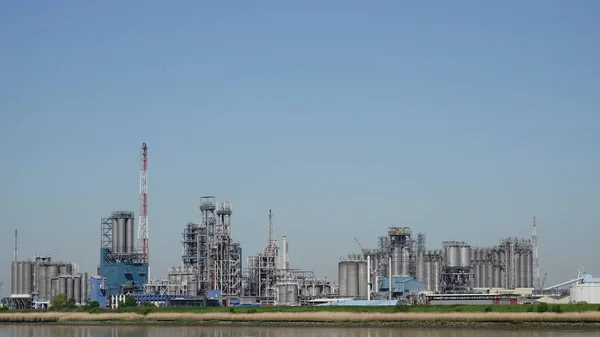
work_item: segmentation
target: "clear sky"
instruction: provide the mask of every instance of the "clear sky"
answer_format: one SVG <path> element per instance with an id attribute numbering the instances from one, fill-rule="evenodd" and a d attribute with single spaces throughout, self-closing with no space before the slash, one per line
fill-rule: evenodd
<path id="1" fill-rule="evenodd" d="M 0 275 L 5 296 L 10 290 L 10 262 L 13 257 L 13 230 L 20 229 L 20 257 L 43 253 L 79 264 L 81 269 L 94 273 L 99 260 L 100 218 L 117 209 L 139 210 L 139 146 L 149 143 L 149 220 L 153 275 L 166 277 L 167 267 L 180 264 L 180 236 L 186 222 L 200 220 L 199 197 L 209 194 L 233 202 L 232 233 L 241 243 L 246 257 L 266 245 L 268 209 L 274 209 L 276 237 L 289 236 L 290 265 L 336 279 L 338 257 L 358 250 L 354 237 L 372 248 L 388 226 L 402 225 L 427 234 L 428 248 L 440 248 L 442 240 L 464 240 L 475 246 L 489 246 L 508 236 L 530 236 L 532 216 L 539 218 L 541 274 L 548 272 L 548 284 L 570 279 L 581 262 L 589 272 L 600 275 L 600 262 L 597 258 L 600 145 L 600 4 L 596 1 L 244 1 L 128 1 L 5 1 L 0 4 Z"/>

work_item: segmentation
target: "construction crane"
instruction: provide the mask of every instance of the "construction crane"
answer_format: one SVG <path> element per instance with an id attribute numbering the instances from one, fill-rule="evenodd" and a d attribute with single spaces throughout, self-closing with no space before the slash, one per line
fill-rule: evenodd
<path id="1" fill-rule="evenodd" d="M 358 239 L 355 236 L 354 240 L 358 245 L 360 249 L 362 254 L 365 255 L 366 251 L 365 253 L 365 250 Z"/>

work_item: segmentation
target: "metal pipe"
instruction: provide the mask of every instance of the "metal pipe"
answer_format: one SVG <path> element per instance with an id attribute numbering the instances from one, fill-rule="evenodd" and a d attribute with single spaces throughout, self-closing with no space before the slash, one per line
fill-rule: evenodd
<path id="1" fill-rule="evenodd" d="M 369 300 L 370 302 L 371 296 L 371 274 L 370 269 L 371 271 L 370 260 L 370 256 L 371 255 L 367 256 L 367 300 Z"/>

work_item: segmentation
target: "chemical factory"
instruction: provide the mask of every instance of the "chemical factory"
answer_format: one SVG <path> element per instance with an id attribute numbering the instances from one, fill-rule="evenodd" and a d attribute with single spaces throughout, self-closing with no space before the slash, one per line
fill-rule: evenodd
<path id="1" fill-rule="evenodd" d="M 584 273 L 582 266 L 572 280 L 544 288 L 546 275 L 540 280 L 535 217 L 532 238 L 503 238 L 493 247 L 477 247 L 463 241 L 443 241 L 440 248 L 427 249 L 425 233 L 413 233 L 410 227 L 389 227 L 386 234 L 377 238 L 377 248 L 367 249 L 356 239 L 361 252 L 349 254 L 337 263 L 338 283 L 333 282 L 310 271 L 290 266 L 288 240 L 286 236 L 274 238 L 274 214 L 270 209 L 265 218 L 266 244 L 261 251 L 244 259 L 240 242 L 234 240 L 232 220 L 233 210 L 231 201 L 219 201 L 213 196 L 200 197 L 198 208 L 198 222 L 189 222 L 183 226 L 181 237 L 181 262 L 167 270 L 165 278 L 150 278 L 150 248 L 148 234 L 148 202 L 147 187 L 148 147 L 144 142 L 140 155 L 140 207 L 137 222 L 133 211 L 117 210 L 100 219 L 100 244 L 98 269 L 92 274 L 81 272 L 75 263 L 53 260 L 50 255 L 40 256 L 24 261 L 18 259 L 18 231 L 15 230 L 14 260 L 11 267 L 11 296 L 2 299 L 2 304 L 14 309 L 39 309 L 51 307 L 56 296 L 62 294 L 77 306 L 98 302 L 101 307 L 117 308 L 127 296 L 133 296 L 138 304 L 151 303 L 157 306 L 288 306 L 311 305 L 394 305 L 399 299 L 411 304 L 513 304 L 537 301 L 565 286 L 571 286 L 570 294 L 562 297 L 565 302 L 600 303 L 600 280 Z"/>

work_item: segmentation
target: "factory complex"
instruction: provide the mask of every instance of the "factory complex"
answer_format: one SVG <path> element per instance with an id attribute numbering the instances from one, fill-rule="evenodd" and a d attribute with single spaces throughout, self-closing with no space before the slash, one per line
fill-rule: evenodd
<path id="1" fill-rule="evenodd" d="M 11 295 L 2 299 L 2 304 L 13 309 L 41 309 L 51 307 L 56 296 L 61 295 L 76 305 L 98 302 L 101 307 L 117 308 L 128 296 L 133 296 L 138 304 L 151 303 L 157 306 L 293 306 L 316 305 L 396 305 L 398 300 L 414 305 L 455 304 L 515 304 L 542 301 L 546 295 L 560 293 L 562 302 L 600 303 L 600 280 L 584 273 L 582 267 L 573 279 L 554 286 L 544 287 L 545 277 L 540 278 L 537 244 L 537 229 L 534 217 L 532 238 L 502 237 L 495 246 L 482 247 L 462 241 L 443 241 L 439 247 L 428 248 L 425 233 L 414 233 L 410 227 L 396 226 L 381 229 L 383 235 L 377 237 L 377 248 L 367 249 L 355 238 L 360 251 L 342 257 L 337 264 L 338 278 L 332 281 L 313 272 L 289 265 L 288 237 L 274 238 L 273 212 L 269 210 L 265 220 L 265 232 L 268 236 L 267 244 L 260 252 L 244 257 L 241 244 L 232 237 L 232 202 L 219 201 L 213 196 L 202 196 L 198 205 L 200 221 L 181 224 L 181 262 L 167 270 L 167 277 L 163 279 L 150 278 L 150 242 L 148 236 L 148 201 L 147 188 L 148 146 L 144 143 L 141 150 L 140 167 L 140 208 L 137 220 L 133 211 L 117 210 L 100 219 L 100 237 L 98 270 L 82 272 L 74 262 L 53 260 L 49 254 L 20 261 L 17 243 L 18 233 L 15 229 L 14 260 L 11 264 Z M 571 286 L 567 291 L 559 291 L 564 286 Z"/>

